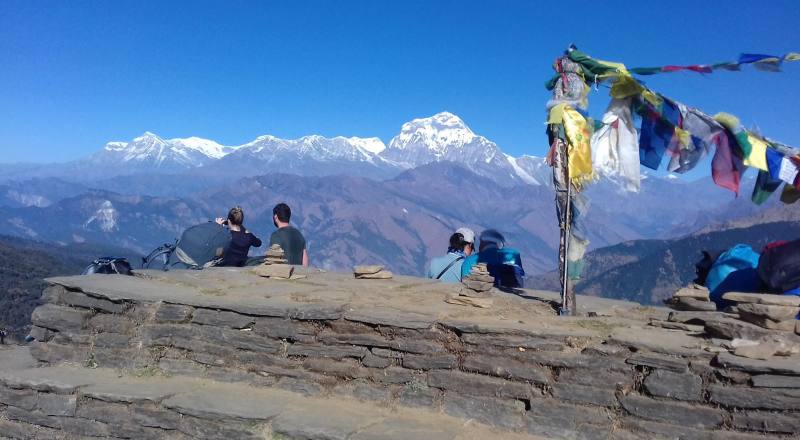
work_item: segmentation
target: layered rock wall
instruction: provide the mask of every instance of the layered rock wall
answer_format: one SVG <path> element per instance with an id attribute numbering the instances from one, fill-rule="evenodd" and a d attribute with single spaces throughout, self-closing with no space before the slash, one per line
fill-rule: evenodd
<path id="1" fill-rule="evenodd" d="M 616 323 L 601 318 L 572 321 L 571 327 L 522 325 L 500 319 L 494 323 L 431 316 L 379 307 L 360 309 L 349 304 L 302 301 L 256 307 L 218 301 L 210 308 L 207 301 L 178 300 L 148 301 L 95 291 L 87 293 L 74 286 L 56 284 L 45 290 L 45 304 L 34 311 L 32 355 L 43 364 L 75 363 L 90 368 L 114 368 L 142 375 L 194 376 L 280 389 L 311 395 L 345 396 L 389 406 L 424 408 L 464 419 L 472 419 L 507 430 L 563 438 L 653 438 L 742 439 L 795 437 L 800 430 L 800 364 L 758 361 L 692 347 L 681 348 L 621 335 L 613 331 Z M 49 427 L 49 418 L 77 417 L 93 409 L 91 400 L 76 404 L 74 396 L 51 395 L 24 389 L 3 388 L 0 393 L 7 418 L 37 408 L 43 419 L 21 418 L 28 423 Z M 126 409 L 136 414 L 153 409 L 146 406 Z"/>

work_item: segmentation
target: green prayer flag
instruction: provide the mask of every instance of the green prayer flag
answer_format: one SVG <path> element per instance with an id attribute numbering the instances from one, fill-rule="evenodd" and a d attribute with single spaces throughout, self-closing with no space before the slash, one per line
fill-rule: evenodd
<path id="1" fill-rule="evenodd" d="M 637 68 L 632 68 L 628 69 L 630 73 L 641 75 L 651 75 L 662 72 L 662 68 L 660 67 L 639 67 Z"/>
<path id="2" fill-rule="evenodd" d="M 763 204 L 780 186 L 783 182 L 778 179 L 773 179 L 768 171 L 759 170 L 759 173 L 754 186 L 751 198 L 752 202 L 758 205 Z"/>
<path id="3" fill-rule="evenodd" d="M 747 132 L 743 130 L 739 130 L 735 135 L 736 140 L 740 147 L 743 154 L 741 157 L 747 159 L 750 155 L 753 149 L 747 135 Z"/>

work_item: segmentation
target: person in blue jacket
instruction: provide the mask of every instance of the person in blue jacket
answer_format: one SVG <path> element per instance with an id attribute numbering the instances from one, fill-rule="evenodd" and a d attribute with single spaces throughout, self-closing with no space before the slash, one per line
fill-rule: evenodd
<path id="1" fill-rule="evenodd" d="M 468 257 L 473 254 L 475 235 L 471 228 L 460 228 L 450 237 L 447 254 L 440 257 L 433 258 L 429 264 L 429 268 L 426 276 L 431 279 L 436 279 L 445 282 L 459 282 L 462 280 L 461 271 L 463 261 Z"/>
<path id="2" fill-rule="evenodd" d="M 490 274 L 495 279 L 494 283 L 497 288 L 523 288 L 525 273 L 523 268 L 519 251 L 510 247 L 506 247 L 506 241 L 504 237 L 499 231 L 493 229 L 483 230 L 480 236 L 479 252 L 468 257 L 463 262 L 461 271 L 462 278 L 468 276 L 475 264 L 485 263 Z"/>

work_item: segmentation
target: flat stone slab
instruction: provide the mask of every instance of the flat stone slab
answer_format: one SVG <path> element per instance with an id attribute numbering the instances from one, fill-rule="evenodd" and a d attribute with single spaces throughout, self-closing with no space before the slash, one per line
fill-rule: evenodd
<path id="1" fill-rule="evenodd" d="M 763 375 L 757 375 L 752 377 L 752 382 L 754 387 L 779 388 L 793 388 L 800 389 L 800 376 L 793 376 L 777 375 L 765 374 Z"/>
<path id="2" fill-rule="evenodd" d="M 775 321 L 794 320 L 800 312 L 800 307 L 796 307 L 750 303 L 745 303 L 737 306 L 739 312 L 749 313 L 747 314 L 762 316 L 771 320 Z"/>
<path id="3" fill-rule="evenodd" d="M 751 303 L 769 305 L 787 306 L 794 307 L 800 307 L 800 296 L 792 295 L 782 295 L 768 294 L 752 293 L 728 292 L 723 295 L 723 299 L 743 303 Z"/>
<path id="4" fill-rule="evenodd" d="M 360 431 L 352 436 L 350 440 L 400 440 L 417 439 L 440 440 L 454 440 L 459 434 L 462 428 L 457 424 L 448 424 L 400 418 L 393 418 L 383 421 L 382 423 L 370 426 Z"/>
<path id="5" fill-rule="evenodd" d="M 609 343 L 614 343 L 625 346 L 634 348 L 638 350 L 644 350 L 676 356 L 703 356 L 708 354 L 701 351 L 701 340 L 690 336 L 684 333 L 671 331 L 664 329 L 649 327 L 651 328 L 619 328 L 612 333 Z"/>
<path id="6" fill-rule="evenodd" d="M 346 406 L 318 405 L 306 405 L 290 409 L 277 417 L 272 423 L 273 432 L 292 438 L 296 438 L 312 440 L 347 440 L 354 433 L 368 426 L 381 423 L 384 417 L 365 417 L 364 413 Z"/>
<path id="7" fill-rule="evenodd" d="M 170 381 L 158 376 L 147 379 L 128 378 L 124 381 L 114 380 L 117 378 L 106 378 L 101 382 L 88 385 L 80 389 L 82 395 L 109 402 L 137 403 L 150 402 L 157 403 L 176 394 L 193 390 L 197 386 L 187 381 Z"/>
<path id="8" fill-rule="evenodd" d="M 800 376 L 800 361 L 797 357 L 793 358 L 775 358 L 768 361 L 751 359 L 737 356 L 727 353 L 720 353 L 716 358 L 716 362 L 721 366 L 725 368 L 744 371 L 752 373 L 762 373 Z"/>
<path id="9" fill-rule="evenodd" d="M 232 384 L 202 383 L 198 389 L 176 395 L 165 400 L 162 405 L 183 414 L 209 419 L 229 419 L 268 420 L 277 416 L 292 402 L 300 403 L 300 399 L 295 394 L 285 391 L 256 389 L 244 385 Z"/>

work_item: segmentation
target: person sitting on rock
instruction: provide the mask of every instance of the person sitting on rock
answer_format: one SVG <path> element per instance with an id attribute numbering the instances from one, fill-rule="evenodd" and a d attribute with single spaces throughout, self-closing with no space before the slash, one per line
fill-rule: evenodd
<path id="1" fill-rule="evenodd" d="M 309 262 L 308 253 L 306 247 L 306 241 L 302 233 L 297 229 L 290 225 L 291 211 L 290 207 L 284 203 L 278 203 L 273 210 L 273 222 L 277 230 L 273 232 L 270 238 L 270 246 L 277 244 L 283 249 L 285 257 L 289 265 L 299 265 L 308 266 Z"/>
<path id="2" fill-rule="evenodd" d="M 241 207 L 237 206 L 229 211 L 227 219 L 220 218 L 216 218 L 216 223 L 223 225 L 227 225 L 231 234 L 231 241 L 228 247 L 224 252 L 222 261 L 217 266 L 227 266 L 242 267 L 246 264 L 250 247 L 261 247 L 262 241 L 243 226 L 244 213 Z"/>
<path id="3" fill-rule="evenodd" d="M 431 279 L 437 279 L 446 282 L 459 282 L 462 280 L 461 271 L 462 262 L 473 253 L 475 233 L 469 228 L 460 228 L 449 238 L 449 246 L 446 255 L 434 258 L 430 261 L 427 277 Z"/>
<path id="4" fill-rule="evenodd" d="M 463 261 L 461 272 L 462 279 L 469 275 L 474 265 L 478 263 L 485 263 L 491 276 L 495 278 L 494 285 L 499 288 L 523 288 L 525 273 L 522 265 L 519 250 L 505 246 L 506 241 L 501 233 L 493 229 L 483 230 L 480 236 L 479 252 L 468 257 Z"/>

